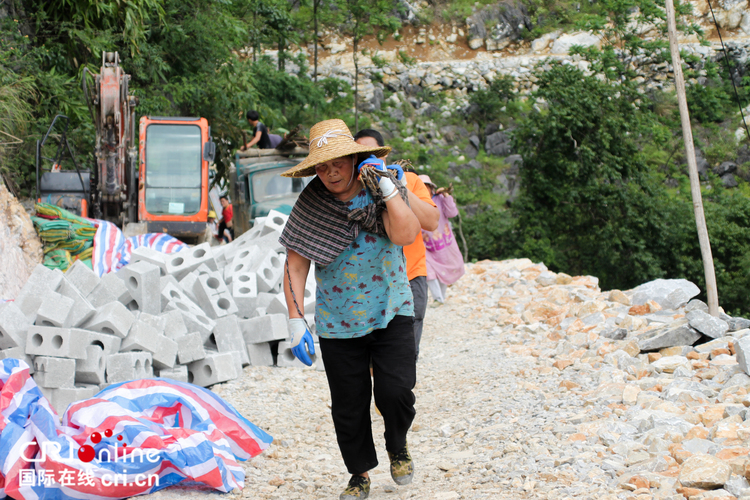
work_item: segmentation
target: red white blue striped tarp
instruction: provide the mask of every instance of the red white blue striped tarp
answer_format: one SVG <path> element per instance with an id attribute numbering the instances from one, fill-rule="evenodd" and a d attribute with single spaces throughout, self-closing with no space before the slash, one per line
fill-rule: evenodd
<path id="1" fill-rule="evenodd" d="M 126 238 L 118 227 L 112 223 L 102 220 L 90 219 L 97 227 L 96 233 L 94 237 L 92 259 L 92 269 L 99 276 L 116 271 L 129 263 L 132 250 L 142 246 L 146 246 L 162 253 L 173 253 L 189 248 L 186 244 L 173 237 L 163 233 L 153 233 Z"/>
<path id="2" fill-rule="evenodd" d="M 271 444 L 272 437 L 241 416 L 234 408 L 210 391 L 194 385 L 161 379 L 142 379 L 110 386 L 92 398 L 69 405 L 59 425 L 56 415 L 29 374 L 28 364 L 18 359 L 0 360 L 0 496 L 7 495 L 15 499 L 116 499 L 151 493 L 183 481 L 199 482 L 223 492 L 244 487 L 244 471 L 239 463 L 259 454 Z"/>

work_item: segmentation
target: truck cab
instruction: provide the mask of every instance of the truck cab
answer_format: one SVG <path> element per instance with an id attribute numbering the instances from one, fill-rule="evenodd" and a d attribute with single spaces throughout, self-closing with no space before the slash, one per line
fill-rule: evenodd
<path id="1" fill-rule="evenodd" d="M 280 174 L 302 161 L 307 154 L 307 150 L 297 148 L 288 153 L 275 150 L 253 150 L 237 153 L 234 167 L 230 171 L 230 182 L 233 206 L 235 211 L 235 232 L 236 236 L 250 228 L 254 219 L 266 216 L 272 209 L 289 215 L 299 195 L 312 178 L 282 178 Z"/>

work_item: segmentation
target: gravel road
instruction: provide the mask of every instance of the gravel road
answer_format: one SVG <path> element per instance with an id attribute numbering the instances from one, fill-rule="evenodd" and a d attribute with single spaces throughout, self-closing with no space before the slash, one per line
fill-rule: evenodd
<path id="1" fill-rule="evenodd" d="M 609 411 L 605 406 L 577 417 L 585 409 L 581 393 L 569 391 L 560 384 L 572 376 L 591 380 L 585 370 L 562 372 L 551 367 L 551 359 L 516 354 L 508 347 L 536 337 L 531 333 L 497 326 L 493 307 L 481 305 L 493 288 L 472 277 L 472 267 L 466 277 L 449 289 L 447 304 L 428 308 L 418 367 L 416 394 L 417 415 L 409 439 L 416 470 L 413 484 L 399 487 L 391 480 L 382 435 L 382 419 L 372 410 L 380 464 L 373 472 L 370 499 L 424 499 L 617 498 L 616 474 L 606 471 L 606 447 L 593 440 L 579 440 L 570 425 Z M 221 496 L 202 489 L 173 487 L 149 496 L 155 499 L 197 498 L 308 499 L 337 498 L 349 478 L 339 454 L 330 415 L 330 402 L 325 374 L 311 369 L 246 367 L 242 378 L 212 388 L 232 404 L 248 419 L 274 436 L 274 443 L 265 453 L 244 464 L 247 475 L 244 490 Z"/>

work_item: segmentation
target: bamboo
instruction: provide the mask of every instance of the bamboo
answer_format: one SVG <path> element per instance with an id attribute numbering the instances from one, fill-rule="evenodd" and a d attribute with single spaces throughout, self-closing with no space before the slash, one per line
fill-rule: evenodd
<path id="1" fill-rule="evenodd" d="M 716 281 L 712 255 L 703 207 L 700 183 L 696 160 L 691 126 L 685 91 L 685 86 L 677 36 L 675 12 L 673 0 L 665 0 L 670 48 L 674 73 L 675 85 L 680 112 L 683 135 L 687 158 L 693 204 L 705 275 L 707 298 L 709 313 L 714 316 L 719 315 L 719 307 Z"/>

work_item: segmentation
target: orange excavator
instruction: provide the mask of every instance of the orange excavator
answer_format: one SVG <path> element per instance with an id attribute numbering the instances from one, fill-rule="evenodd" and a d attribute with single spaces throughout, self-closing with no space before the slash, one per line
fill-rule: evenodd
<path id="1" fill-rule="evenodd" d="M 90 74 L 86 68 L 83 72 L 83 92 L 96 128 L 95 156 L 96 167 L 88 170 L 79 168 L 67 140 L 67 117 L 59 114 L 43 139 L 37 142 L 37 198 L 86 216 L 108 220 L 124 228 L 131 227 L 129 234 L 163 232 L 187 241 L 200 239 L 205 235 L 209 205 L 209 164 L 214 161 L 215 145 L 210 136 L 210 128 L 205 118 L 142 116 L 139 121 L 137 146 L 135 133 L 137 98 L 129 93 L 130 76 L 123 72 L 117 52 L 104 52 L 100 74 Z M 71 156 L 74 169 L 62 169 L 65 152 Z M 92 89 L 88 89 L 87 78 L 93 77 L 95 84 Z M 56 149 L 54 157 L 44 155 Z"/>

